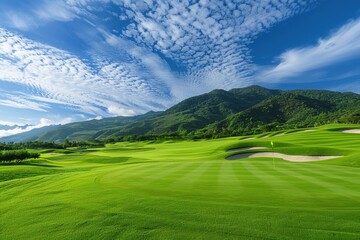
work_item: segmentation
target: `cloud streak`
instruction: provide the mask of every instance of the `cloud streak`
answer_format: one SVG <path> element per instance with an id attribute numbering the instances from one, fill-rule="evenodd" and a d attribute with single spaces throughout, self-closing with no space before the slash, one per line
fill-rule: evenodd
<path id="1" fill-rule="evenodd" d="M 279 60 L 281 61 L 276 65 L 271 67 L 267 67 L 260 72 L 258 78 L 264 81 L 280 81 L 288 80 L 295 77 L 300 76 L 311 71 L 316 70 L 356 58 L 359 58 L 360 48 L 360 19 L 356 19 L 343 26 L 328 37 L 324 39 L 320 39 L 316 45 L 302 48 L 292 49 L 287 51 L 280 55 Z"/>
<path id="2" fill-rule="evenodd" d="M 45 118 L 41 118 L 39 123 L 36 125 L 28 125 L 23 127 L 19 126 L 16 126 L 13 128 L 5 130 L 0 130 L 0 138 L 26 132 L 36 129 L 48 126 L 55 125 L 61 125 L 66 124 L 71 122 L 73 120 L 70 118 L 66 118 L 59 122 L 55 122 Z"/>
<path id="3" fill-rule="evenodd" d="M 215 88 L 223 88 L 228 89 L 248 85 L 252 83 L 253 66 L 248 45 L 256 38 L 258 34 L 267 30 L 277 23 L 309 9 L 315 1 L 300 1 L 296 0 L 282 1 L 262 1 L 248 0 L 244 1 L 230 0 L 223 1 L 205 0 L 196 2 L 186 1 L 147 1 L 74 0 L 66 2 L 82 16 L 92 16 L 91 20 L 96 20 L 96 16 L 85 9 L 90 6 L 95 5 L 100 8 L 110 2 L 118 7 L 118 11 L 113 13 L 120 25 L 125 24 L 117 30 L 118 36 L 113 35 L 107 40 L 110 45 L 125 46 L 129 48 L 126 54 L 135 58 L 145 65 L 145 69 L 159 69 L 157 75 L 155 70 L 151 72 L 157 79 L 161 79 L 171 91 L 172 96 L 180 100 L 189 96 L 205 92 Z M 166 67 L 158 68 L 167 64 L 157 64 L 159 56 L 164 56 L 167 61 L 175 65 L 178 71 L 168 74 Z M 135 71 L 136 75 L 141 74 L 141 70 Z M 152 54 L 147 54 L 145 49 Z M 138 51 L 139 47 L 143 50 Z M 167 73 L 163 74 L 165 69 Z"/>
<path id="4" fill-rule="evenodd" d="M 187 1 L 145 1 L 142 5 L 129 1 L 119 1 L 121 6 L 128 10 L 124 12 L 131 23 L 122 31 L 125 36 L 164 55 L 185 69 L 189 86 L 207 89 L 217 87 L 229 88 L 248 84 L 247 79 L 252 72 L 251 59 L 248 46 L 258 34 L 268 29 L 275 24 L 303 11 L 308 6 L 302 1 L 288 1 L 284 2 L 274 1 L 209 1 L 205 0 L 194 3 Z M 215 75 L 218 77 L 216 85 L 211 77 Z"/>
<path id="5" fill-rule="evenodd" d="M 30 31 L 51 22 L 68 22 L 75 21 L 85 23 L 88 29 L 73 34 L 83 39 L 82 46 L 88 49 L 80 56 L 61 49 L 32 40 L 10 30 L 0 28 L 0 81 L 20 84 L 28 89 L 18 98 L 14 92 L 0 97 L 0 105 L 17 108 L 25 108 L 37 111 L 47 112 L 56 107 L 66 108 L 95 116 L 127 116 L 142 113 L 151 110 L 162 110 L 187 97 L 205 92 L 215 88 L 228 89 L 252 84 L 253 66 L 249 46 L 256 37 L 276 24 L 309 9 L 314 1 L 290 0 L 286 1 L 228 0 L 173 1 L 87 0 L 40 0 L 29 9 L 7 15 L 12 27 L 22 31 Z M 106 25 L 109 21 L 115 24 Z"/>
<path id="6" fill-rule="evenodd" d="M 40 111 L 45 111 L 48 107 L 47 103 L 68 105 L 83 112 L 96 115 L 111 116 L 107 110 L 109 106 L 115 106 L 125 109 L 129 106 L 140 105 L 148 100 L 157 96 L 155 91 L 145 80 L 140 77 L 131 75 L 131 71 L 125 66 L 120 63 L 105 62 L 99 67 L 90 66 L 76 56 L 61 50 L 46 45 L 40 44 L 0 28 L 0 80 L 27 85 L 31 90 L 22 96 L 26 96 L 27 100 L 18 98 L 12 95 L 6 95 L 7 99 L 0 100 L 0 105 L 22 108 L 27 108 Z M 143 111 L 144 109 L 139 108 L 134 110 Z"/>

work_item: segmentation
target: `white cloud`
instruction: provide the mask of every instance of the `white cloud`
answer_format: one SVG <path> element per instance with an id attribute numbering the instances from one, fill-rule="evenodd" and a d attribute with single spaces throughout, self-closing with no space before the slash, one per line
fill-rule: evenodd
<path id="1" fill-rule="evenodd" d="M 258 77 L 264 81 L 282 81 L 285 79 L 289 80 L 289 78 L 296 77 L 313 70 L 316 70 L 355 58 L 359 58 L 360 54 L 360 19 L 356 19 L 346 24 L 328 37 L 324 39 L 320 39 L 316 45 L 302 48 L 292 49 L 287 51 L 280 55 L 280 63 L 275 66 L 263 69 L 260 73 Z"/>
<path id="2" fill-rule="evenodd" d="M 113 115 L 118 116 L 134 116 L 136 113 L 132 110 L 128 109 L 120 108 L 116 106 L 109 106 L 108 108 L 108 112 Z"/>
<path id="3" fill-rule="evenodd" d="M 41 103 L 29 100 L 25 98 L 23 98 L 19 96 L 8 94 L 4 94 L 6 95 L 2 97 L 4 97 L 7 99 L 0 99 L 0 105 L 3 106 L 14 108 L 27 109 L 44 112 L 48 111 L 46 109 L 50 108 L 50 106 L 44 103 Z"/>
<path id="4" fill-rule="evenodd" d="M 227 89 L 249 84 L 253 70 L 250 53 L 248 46 L 258 34 L 265 31 L 275 24 L 312 7 L 313 0 L 305 1 L 300 0 L 278 1 L 263 1 L 247 0 L 243 1 L 231 0 L 214 0 L 193 2 L 187 1 L 126 1 L 112 0 L 113 3 L 121 8 L 121 13 L 117 18 L 126 19 L 130 22 L 124 29 L 119 29 L 122 33 L 121 37 L 110 36 L 106 37 L 108 44 L 124 50 L 132 57 L 140 61 L 134 63 L 138 66 L 140 62 L 145 66 L 134 71 L 136 76 L 141 75 L 144 71 L 148 73 L 150 69 L 155 69 L 151 73 L 166 84 L 177 101 L 186 97 L 204 92 L 204 89 L 223 88 Z M 72 0 L 66 2 L 82 16 L 94 15 L 83 9 L 100 2 L 104 6 L 111 0 Z M 166 69 L 166 64 L 160 64 L 156 59 L 158 53 L 175 63 L 182 70 L 178 73 L 172 73 Z M 143 47 L 146 47 L 151 54 L 147 54 Z M 142 46 L 140 52 L 138 46 Z M 218 76 L 216 80 L 212 76 Z M 123 36 L 127 37 L 126 41 Z"/>
<path id="5" fill-rule="evenodd" d="M 90 24 L 89 35 L 83 32 L 75 34 L 84 38 L 84 45 L 89 46 L 89 50 L 84 54 L 85 60 L 70 53 L 29 39 L 0 28 L 0 80 L 23 85 L 30 89 L 22 94 L 23 100 L 8 96 L 0 101 L 2 105 L 33 109 L 39 111 L 47 111 L 57 104 L 89 114 L 102 116 L 123 115 L 127 116 L 145 112 L 149 110 L 161 110 L 184 98 L 216 88 L 230 88 L 249 85 L 253 68 L 248 46 L 258 34 L 268 29 L 275 24 L 307 9 L 313 1 L 292 0 L 284 1 L 229 0 L 177 1 L 81 0 L 42 0 L 41 4 L 22 14 L 30 19 L 24 23 L 23 30 L 45 24 L 50 21 L 71 21 L 76 18 Z M 115 20 L 125 19 L 118 29 L 106 29 L 105 18 L 115 16 Z M 106 8 L 110 2 L 118 6 L 119 12 L 110 14 Z M 21 21 L 16 26 L 21 29 Z"/>
<path id="6" fill-rule="evenodd" d="M 95 120 L 100 120 L 104 118 L 101 116 L 95 116 L 97 117 L 87 118 L 86 121 Z"/>
<path id="7" fill-rule="evenodd" d="M 41 118 L 39 123 L 36 125 L 31 125 L 24 127 L 17 126 L 14 128 L 7 130 L 0 130 L 0 137 L 4 137 L 13 135 L 30 131 L 34 129 L 36 129 L 44 127 L 53 125 L 57 125 L 61 124 L 61 125 L 69 123 L 73 121 L 73 119 L 71 118 L 66 118 L 58 122 L 55 122 L 51 120 L 45 118 Z"/>
<path id="8" fill-rule="evenodd" d="M 101 72 L 112 75 L 124 79 L 124 73 L 129 73 L 133 76 L 127 80 L 131 79 L 131 83 L 136 79 L 142 87 L 146 87 L 150 91 L 157 95 L 158 98 L 162 98 L 164 106 L 169 104 L 167 97 L 168 98 L 174 98 L 170 101 L 170 105 L 179 99 L 177 98 L 182 98 L 181 80 L 177 74 L 171 71 L 168 63 L 159 56 L 148 49 L 137 45 L 131 41 L 114 35 L 102 29 L 98 28 L 98 30 L 106 41 L 102 45 L 98 44 L 92 48 L 97 50 L 93 51 L 96 56 L 101 59 L 101 56 L 98 56 L 98 52 L 103 52 L 103 49 L 112 48 L 121 54 L 115 54 L 114 58 L 126 55 L 130 58 L 127 62 L 123 62 L 120 64 L 115 64 L 115 63 L 102 67 Z M 98 61 L 103 63 L 103 60 Z"/>
<path id="9" fill-rule="evenodd" d="M 50 104 L 62 104 L 79 110 L 85 113 L 106 116 L 110 115 L 105 111 L 101 110 L 112 104 L 120 108 L 124 106 L 133 105 L 135 111 L 144 112 L 142 111 L 152 108 L 145 102 L 155 98 L 158 94 L 157 89 L 139 76 L 132 75 L 132 69 L 125 65 L 108 61 L 101 61 L 101 65 L 97 67 L 93 64 L 90 66 L 77 57 L 67 52 L 42 44 L 37 43 L 8 31 L 0 28 L 0 80 L 24 85 L 30 87 L 30 92 L 22 93 L 20 97 L 13 95 L 7 94 L 5 99 L 0 99 L 0 105 L 19 108 L 24 108 L 42 111 L 46 111 L 50 108 Z"/>
<path id="10" fill-rule="evenodd" d="M 53 0 L 49 1 L 44 1 L 43 4 L 39 5 L 34 11 L 35 12 L 37 17 L 42 20 L 61 21 L 70 21 L 76 18 L 76 13 L 73 12 L 73 9 L 69 8 L 69 7 L 64 1 L 56 0 Z"/>
<path id="11" fill-rule="evenodd" d="M 49 22 L 54 21 L 60 21 L 64 22 L 71 21 L 76 18 L 79 11 L 79 9 L 73 8 L 65 1 L 61 0 L 42 0 L 36 1 L 24 0 L 23 3 L 22 8 L 18 8 L 15 10 L 4 8 L 0 10 L 0 14 L 3 15 L 7 25 L 20 30 L 24 31 L 28 31 L 33 29 L 44 25 Z"/>
<path id="12" fill-rule="evenodd" d="M 8 12 L 5 16 L 8 20 L 11 26 L 12 26 L 18 29 L 25 31 L 29 30 L 35 26 L 37 26 L 36 22 L 32 19 L 34 18 L 28 16 L 28 15 L 16 13 L 17 12 Z"/>
<path id="13" fill-rule="evenodd" d="M 138 43 L 143 44 L 163 54 L 185 68 L 190 81 L 197 77 L 196 83 L 191 81 L 190 85 L 196 84 L 198 88 L 212 88 L 216 87 L 227 88 L 241 85 L 240 81 L 247 81 L 252 68 L 248 45 L 258 34 L 268 29 L 275 24 L 304 10 L 310 5 L 312 1 L 275 1 L 214 1 L 202 1 L 191 3 L 187 1 L 178 2 L 174 1 L 152 1 L 148 3 L 150 11 L 143 11 L 130 1 L 123 1 L 121 5 L 135 13 L 133 21 L 123 33 Z M 215 75 L 219 77 L 216 84 L 206 76 Z"/>

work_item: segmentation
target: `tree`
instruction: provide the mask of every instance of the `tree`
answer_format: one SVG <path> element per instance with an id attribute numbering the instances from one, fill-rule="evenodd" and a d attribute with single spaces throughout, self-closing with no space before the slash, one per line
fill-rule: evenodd
<path id="1" fill-rule="evenodd" d="M 65 139 L 64 142 L 63 146 L 65 149 L 70 146 L 71 146 L 71 144 L 69 140 L 67 139 Z"/>

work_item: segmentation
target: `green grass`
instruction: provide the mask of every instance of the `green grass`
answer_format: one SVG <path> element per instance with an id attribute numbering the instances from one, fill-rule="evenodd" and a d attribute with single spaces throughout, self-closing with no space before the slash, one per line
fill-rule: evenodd
<path id="1" fill-rule="evenodd" d="M 102 149 L 58 151 L 45 151 L 40 160 L 33 160 L 20 165 L 0 165 L 0 239 L 224 239 L 360 239 L 360 135 L 337 132 L 345 125 L 329 125 L 310 132 L 290 132 L 281 136 L 243 140 L 239 137 L 211 140 L 120 143 L 110 145 Z M 306 163 L 292 163 L 276 158 L 274 167 L 270 158 L 258 158 L 227 161 L 225 157 L 238 152 L 229 153 L 225 150 L 236 147 L 257 146 L 270 147 L 271 139 L 275 145 L 275 151 L 290 154 L 313 155 L 342 155 L 339 159 Z M 360 127 L 347 125 L 348 128 Z"/>

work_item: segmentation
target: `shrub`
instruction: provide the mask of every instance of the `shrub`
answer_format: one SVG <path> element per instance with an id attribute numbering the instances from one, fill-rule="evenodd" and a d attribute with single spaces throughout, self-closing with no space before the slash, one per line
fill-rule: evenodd
<path id="1" fill-rule="evenodd" d="M 7 150 L 5 151 L 0 151 L 0 162 L 9 162 L 7 163 L 14 162 L 20 162 L 26 159 L 33 158 L 39 158 L 41 154 L 37 153 L 32 153 L 25 150 Z"/>

